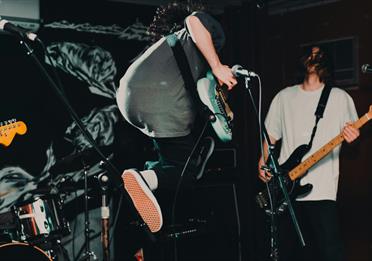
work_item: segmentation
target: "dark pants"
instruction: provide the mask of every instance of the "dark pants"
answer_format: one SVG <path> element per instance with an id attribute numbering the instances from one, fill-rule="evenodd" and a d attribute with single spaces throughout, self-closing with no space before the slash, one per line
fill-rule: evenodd
<path id="1" fill-rule="evenodd" d="M 193 136 L 191 134 L 187 136 L 172 138 L 153 138 L 154 145 L 158 155 L 158 161 L 154 162 L 146 162 L 146 168 L 154 170 L 156 172 L 158 180 L 158 189 L 162 189 L 175 190 L 180 178 L 185 165 L 195 143 Z M 186 170 L 183 174 L 182 181 L 183 186 L 189 186 L 193 183 L 196 169 L 195 160 L 191 160 L 188 165 Z"/>
<path id="2" fill-rule="evenodd" d="M 316 201 L 294 202 L 294 209 L 306 246 L 302 248 L 298 237 L 294 229 L 292 221 L 287 210 L 287 215 L 282 216 L 280 220 L 282 224 L 280 227 L 280 239 L 281 245 L 279 249 L 282 253 L 281 260 L 286 261 L 310 260 L 325 261 L 344 261 L 344 256 L 343 247 L 339 225 L 337 205 L 335 201 L 328 200 Z"/>
<path id="3" fill-rule="evenodd" d="M 195 141 L 191 134 L 187 136 L 174 138 L 157 138 L 153 139 L 155 148 L 158 155 L 158 161 L 152 162 L 146 162 L 145 169 L 151 169 L 155 171 L 158 179 L 158 188 L 153 192 L 162 210 L 163 218 L 162 238 L 167 236 L 172 230 L 171 225 L 176 225 L 176 227 L 184 222 L 184 217 L 181 212 L 184 211 L 185 206 L 181 204 L 183 202 L 182 198 L 187 195 L 189 190 L 194 186 L 196 170 L 196 160 L 190 160 L 186 169 L 182 175 L 182 179 L 180 180 L 183 170 L 193 148 Z M 145 252 L 146 260 L 163 261 L 174 260 L 174 240 L 163 240 L 159 239 L 156 244 L 149 244 L 145 246 Z M 176 204 L 174 210 L 173 208 L 175 201 L 175 194 L 178 184 L 180 184 Z M 174 213 L 175 220 L 172 219 Z"/>

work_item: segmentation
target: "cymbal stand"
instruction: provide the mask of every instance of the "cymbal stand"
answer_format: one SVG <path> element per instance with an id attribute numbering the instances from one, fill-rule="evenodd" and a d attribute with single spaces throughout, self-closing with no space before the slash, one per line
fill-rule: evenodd
<path id="1" fill-rule="evenodd" d="M 91 249 L 90 251 L 90 224 L 89 215 L 88 202 L 89 198 L 88 191 L 88 171 L 89 165 L 85 164 L 83 158 L 82 160 L 84 167 L 84 216 L 85 220 L 84 224 L 85 224 L 84 232 L 85 236 L 85 251 L 82 257 L 78 260 L 91 260 L 91 258 L 96 261 L 97 257 Z"/>

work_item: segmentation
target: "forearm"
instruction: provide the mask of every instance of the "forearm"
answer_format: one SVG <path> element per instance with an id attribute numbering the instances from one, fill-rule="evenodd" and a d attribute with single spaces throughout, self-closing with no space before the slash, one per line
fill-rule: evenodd
<path id="1" fill-rule="evenodd" d="M 258 176 L 262 181 L 266 182 L 270 180 L 271 176 L 271 174 L 262 169 L 262 166 L 264 166 L 267 160 L 268 156 L 268 147 L 267 142 L 263 142 L 262 147 L 263 145 L 263 155 L 260 156 L 258 164 Z M 276 141 L 274 138 L 270 137 L 269 136 L 271 144 L 275 145 Z"/>
<path id="2" fill-rule="evenodd" d="M 231 71 L 229 67 L 221 63 L 218 55 L 214 46 L 212 37 L 210 33 L 196 16 L 189 16 L 186 20 L 187 26 L 194 42 L 196 46 L 200 51 L 206 60 L 212 70 L 213 74 L 217 78 L 219 85 L 226 84 L 229 90 L 230 90 L 238 83 Z"/>
<path id="3" fill-rule="evenodd" d="M 208 30 L 206 29 L 197 17 L 193 16 L 189 16 L 186 21 L 188 27 L 192 38 L 195 44 L 205 58 L 212 70 L 217 67 L 222 65 L 213 43 L 212 37 Z"/>

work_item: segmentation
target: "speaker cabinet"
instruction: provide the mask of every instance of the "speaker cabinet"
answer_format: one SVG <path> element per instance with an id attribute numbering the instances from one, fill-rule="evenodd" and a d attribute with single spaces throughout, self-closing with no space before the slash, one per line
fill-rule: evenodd
<path id="1" fill-rule="evenodd" d="M 167 244 L 169 248 L 169 254 L 175 254 L 175 243 L 177 255 L 179 261 L 202 260 L 222 260 L 237 261 L 241 259 L 240 228 L 239 211 L 237 201 L 236 189 L 234 184 L 225 184 L 203 185 L 190 192 L 184 193 L 177 206 L 177 221 L 184 220 L 174 232 L 168 233 L 168 237 Z M 171 256 L 168 260 L 172 260 Z"/>

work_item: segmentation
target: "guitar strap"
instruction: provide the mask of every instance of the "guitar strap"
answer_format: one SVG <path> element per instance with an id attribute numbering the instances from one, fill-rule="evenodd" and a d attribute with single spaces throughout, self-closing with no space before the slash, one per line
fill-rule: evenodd
<path id="1" fill-rule="evenodd" d="M 175 58 L 185 84 L 185 86 L 191 96 L 194 103 L 198 108 L 200 112 L 206 113 L 207 117 L 213 115 L 213 113 L 206 105 L 202 103 L 197 93 L 195 81 L 194 81 L 190 67 L 184 50 L 180 42 L 175 34 L 166 35 L 166 39 L 168 44 L 171 48 L 173 52 Z"/>
<path id="2" fill-rule="evenodd" d="M 326 84 L 323 89 L 321 94 L 315 113 L 316 120 L 315 118 L 315 124 L 313 128 L 310 140 L 308 144 L 308 149 L 310 150 L 317 128 L 318 123 L 319 121 L 323 116 L 324 111 L 327 104 L 327 103 L 331 89 L 333 88 Z"/>

